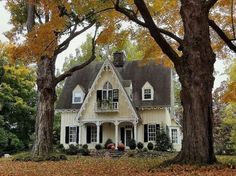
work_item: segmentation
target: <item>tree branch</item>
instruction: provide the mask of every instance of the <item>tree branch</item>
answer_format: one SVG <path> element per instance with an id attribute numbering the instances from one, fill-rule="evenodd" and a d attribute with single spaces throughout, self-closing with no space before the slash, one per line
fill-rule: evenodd
<path id="1" fill-rule="evenodd" d="M 149 16 L 148 21 L 147 18 L 146 19 L 146 20 L 144 19 L 145 22 L 140 21 L 137 17 L 136 14 L 138 13 L 136 13 L 131 10 L 123 8 L 120 7 L 120 0 L 117 0 L 115 4 L 115 9 L 120 12 L 124 14 L 126 16 L 132 21 L 148 29 L 149 29 L 150 32 L 154 39 L 160 38 L 161 44 L 162 42 L 161 47 L 158 42 L 157 42 L 165 54 L 166 54 L 170 57 L 172 57 L 176 59 L 173 60 L 177 60 L 176 57 L 178 57 L 178 55 L 177 54 L 167 42 L 165 38 L 161 35 L 161 33 L 164 34 L 178 42 L 180 46 L 179 49 L 181 50 L 182 43 L 183 43 L 182 39 L 177 36 L 171 32 L 161 28 L 158 28 L 155 24 L 144 2 L 142 0 L 140 8 L 136 5 L 137 6 L 139 11 L 141 9 L 146 7 L 145 13 L 146 15 L 148 12 Z M 152 34 L 150 30 L 150 29 L 155 30 L 157 30 L 157 32 L 153 32 L 153 33 L 157 33 L 156 34 Z M 170 56 L 166 53 L 167 51 L 168 50 L 168 53 L 172 53 L 171 56 Z M 150 19 L 152 22 L 147 24 L 147 22 L 150 22 Z M 144 18 L 143 14 L 141 12 L 142 17 Z M 162 47 L 168 47 L 164 49 Z M 143 4 L 145 7 L 142 7 Z M 141 2 L 136 2 L 139 3 Z M 155 35 L 156 37 L 154 38 Z M 172 59 L 171 60 L 174 62 Z M 158 36 L 156 36 L 157 34 Z"/>
<path id="2" fill-rule="evenodd" d="M 236 47 L 228 37 L 216 23 L 212 20 L 208 20 L 209 22 L 209 24 L 211 27 L 219 36 L 226 44 L 230 49 L 236 53 Z"/>
<path id="3" fill-rule="evenodd" d="M 27 20 L 26 24 L 28 33 L 31 32 L 35 24 L 35 5 L 32 3 L 28 2 L 27 7 Z"/>
<path id="4" fill-rule="evenodd" d="M 173 62 L 174 64 L 178 64 L 179 62 L 180 57 L 178 55 L 166 40 L 162 35 L 160 31 L 157 27 L 152 18 L 151 14 L 150 14 L 146 5 L 144 1 L 142 0 L 134 0 L 134 2 L 142 16 L 148 29 L 149 29 L 151 35 L 162 50 Z"/>
<path id="5" fill-rule="evenodd" d="M 71 76 L 74 72 L 83 68 L 89 64 L 94 60 L 95 60 L 96 56 L 95 54 L 96 40 L 95 40 L 99 26 L 97 25 L 96 24 L 95 34 L 94 32 L 94 37 L 92 39 L 92 52 L 90 58 L 88 60 L 81 64 L 73 67 L 67 71 L 60 75 L 55 79 L 55 83 L 54 84 L 56 85 L 67 77 Z"/>
<path id="6" fill-rule="evenodd" d="M 96 23 L 94 22 L 90 23 L 90 24 L 79 31 L 75 32 L 72 32 L 68 38 L 59 45 L 58 44 L 58 48 L 55 50 L 54 55 L 56 55 L 64 51 L 69 45 L 69 44 L 71 41 L 72 40 L 76 37 L 84 32 L 90 28 Z"/>
<path id="7" fill-rule="evenodd" d="M 234 0 L 231 0 L 231 23 L 232 27 L 233 37 L 235 40 L 235 34 L 234 21 Z"/>

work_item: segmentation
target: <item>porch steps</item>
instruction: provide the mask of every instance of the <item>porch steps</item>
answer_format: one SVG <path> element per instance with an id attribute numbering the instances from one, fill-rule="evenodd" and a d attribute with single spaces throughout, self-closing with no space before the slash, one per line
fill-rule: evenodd
<path id="1" fill-rule="evenodd" d="M 123 154 L 123 152 L 116 150 L 111 152 L 110 153 L 110 157 L 113 158 L 120 158 Z"/>

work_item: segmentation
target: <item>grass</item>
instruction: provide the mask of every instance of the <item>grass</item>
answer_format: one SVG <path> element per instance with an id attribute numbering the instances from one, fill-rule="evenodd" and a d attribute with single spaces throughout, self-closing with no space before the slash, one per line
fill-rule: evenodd
<path id="1" fill-rule="evenodd" d="M 160 168 L 159 165 L 164 161 L 173 157 L 171 155 L 164 157 L 156 157 L 150 158 L 146 157 L 142 158 L 128 157 L 123 157 L 119 159 L 102 158 L 84 157 L 82 156 L 78 158 L 74 156 L 70 157 L 68 161 L 61 161 L 53 162 L 49 161 L 36 163 L 37 162 L 19 162 L 11 161 L 8 159 L 0 159 L 0 176 L 10 175 L 13 176 L 23 176 L 27 175 L 32 176 L 44 176 L 51 175 L 55 176 L 92 175 L 130 175 L 158 175 L 162 176 L 167 175 L 193 176 L 198 175 L 208 175 L 210 176 L 215 175 L 222 176 L 222 175 L 231 176 L 236 175 L 236 170 L 231 166 L 235 166 L 236 162 L 236 156 L 217 156 L 218 160 L 223 163 L 209 166 L 203 166 L 175 165 L 170 166 L 166 168 Z M 29 153 L 26 152 L 15 155 L 15 157 L 24 157 L 29 155 Z"/>

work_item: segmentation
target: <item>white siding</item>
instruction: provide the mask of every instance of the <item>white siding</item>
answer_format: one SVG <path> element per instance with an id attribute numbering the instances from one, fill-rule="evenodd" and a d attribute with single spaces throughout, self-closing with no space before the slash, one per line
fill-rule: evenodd
<path id="1" fill-rule="evenodd" d="M 78 126 L 78 123 L 75 118 L 77 114 L 78 113 L 72 112 L 64 112 L 62 113 L 61 114 L 61 130 L 60 139 L 60 143 L 64 145 L 64 147 L 68 147 L 67 143 L 66 145 L 65 142 L 65 127 L 68 126 Z"/>

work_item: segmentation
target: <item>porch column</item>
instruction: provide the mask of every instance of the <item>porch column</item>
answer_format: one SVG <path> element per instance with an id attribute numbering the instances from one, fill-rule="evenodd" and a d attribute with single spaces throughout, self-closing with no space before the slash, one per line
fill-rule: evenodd
<path id="1" fill-rule="evenodd" d="M 100 122 L 98 121 L 96 122 L 97 130 L 97 144 L 99 144 L 100 140 Z"/>
<path id="2" fill-rule="evenodd" d="M 79 126 L 79 141 L 78 142 L 80 146 L 82 143 L 82 133 L 83 123 L 80 123 Z"/>
<path id="3" fill-rule="evenodd" d="M 134 139 L 137 143 L 137 122 L 133 122 L 134 130 Z"/>
<path id="4" fill-rule="evenodd" d="M 115 140 L 116 148 L 115 146 L 116 150 L 118 146 L 118 127 L 119 123 L 117 121 L 113 124 L 115 124 Z"/>

